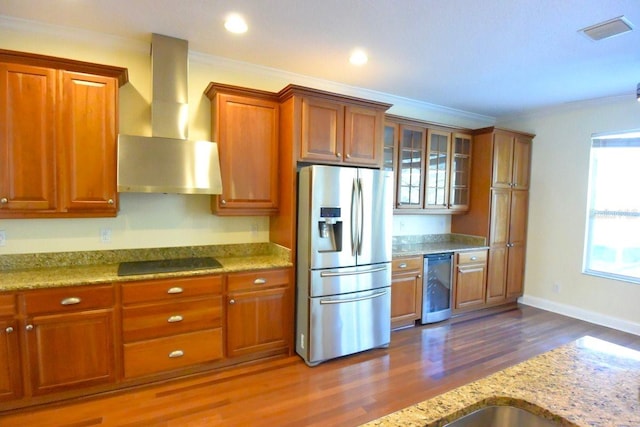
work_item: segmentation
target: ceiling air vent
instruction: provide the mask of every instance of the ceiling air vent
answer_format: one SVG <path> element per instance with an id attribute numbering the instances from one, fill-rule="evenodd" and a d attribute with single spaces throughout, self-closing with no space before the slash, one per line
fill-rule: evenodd
<path id="1" fill-rule="evenodd" d="M 631 31 L 633 28 L 632 24 L 623 16 L 621 16 L 578 30 L 581 32 L 592 40 L 597 41 L 605 39 Z"/>

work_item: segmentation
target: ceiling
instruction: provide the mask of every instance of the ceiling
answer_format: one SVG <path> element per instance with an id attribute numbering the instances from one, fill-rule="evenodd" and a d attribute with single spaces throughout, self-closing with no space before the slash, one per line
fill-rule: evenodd
<path id="1" fill-rule="evenodd" d="M 640 78 L 640 0 L 634 0 L 224 0 L 1 0 L 0 15 L 92 31 L 132 39 L 149 41 L 152 32 L 189 40 L 190 50 L 336 82 L 491 117 L 502 117 L 565 103 L 608 97 L 634 94 Z M 595 43 L 580 33 L 579 29 L 623 15 L 636 27 L 630 32 Z M 234 35 L 223 29 L 223 19 L 231 12 L 241 13 L 248 20 L 249 30 L 245 35 Z M 348 56 L 355 47 L 364 48 L 369 55 L 369 63 L 359 68 L 348 63 Z"/>

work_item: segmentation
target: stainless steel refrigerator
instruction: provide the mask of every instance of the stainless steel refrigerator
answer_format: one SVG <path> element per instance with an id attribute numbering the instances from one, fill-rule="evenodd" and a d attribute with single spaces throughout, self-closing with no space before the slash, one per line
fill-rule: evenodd
<path id="1" fill-rule="evenodd" d="M 314 165 L 301 168 L 299 174 L 297 259 L 296 350 L 309 366 L 313 366 L 330 359 L 378 347 L 387 347 L 390 341 L 392 189 L 393 179 L 391 172 L 359 168 Z"/>

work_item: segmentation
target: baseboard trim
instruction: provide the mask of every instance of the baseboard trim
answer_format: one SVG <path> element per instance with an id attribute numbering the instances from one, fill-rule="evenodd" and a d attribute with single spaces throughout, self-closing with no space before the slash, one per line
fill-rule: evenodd
<path id="1" fill-rule="evenodd" d="M 603 326 L 609 327 L 618 330 L 636 335 L 640 335 L 640 324 L 613 317 L 565 304 L 555 302 L 541 298 L 526 295 L 518 299 L 519 303 L 578 319 Z"/>

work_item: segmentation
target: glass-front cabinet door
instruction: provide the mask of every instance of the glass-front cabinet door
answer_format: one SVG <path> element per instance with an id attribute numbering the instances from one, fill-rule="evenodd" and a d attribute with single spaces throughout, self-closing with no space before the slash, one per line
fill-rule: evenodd
<path id="1" fill-rule="evenodd" d="M 397 189 L 398 175 L 396 170 L 397 158 L 397 152 L 399 129 L 399 124 L 391 122 L 386 122 L 384 129 L 383 152 L 383 165 L 382 170 L 387 171 L 392 171 L 394 176 L 393 203 L 393 208 L 395 208 L 397 201 Z"/>
<path id="2" fill-rule="evenodd" d="M 426 129 L 421 127 L 406 125 L 400 125 L 400 139 L 398 157 L 398 166 L 397 177 L 398 181 L 397 190 L 397 209 L 418 209 L 422 208 L 423 192 L 424 158 L 426 139 Z"/>
<path id="3" fill-rule="evenodd" d="M 448 209 L 449 184 L 449 178 L 448 174 L 449 168 L 451 133 L 429 129 L 429 133 L 428 152 L 427 157 L 428 161 L 427 168 L 426 184 L 425 209 Z"/>
<path id="4" fill-rule="evenodd" d="M 458 133 L 454 133 L 453 137 L 451 155 L 451 165 L 449 197 L 449 209 L 454 210 L 468 210 L 469 204 L 471 152 L 472 140 L 471 135 Z"/>

